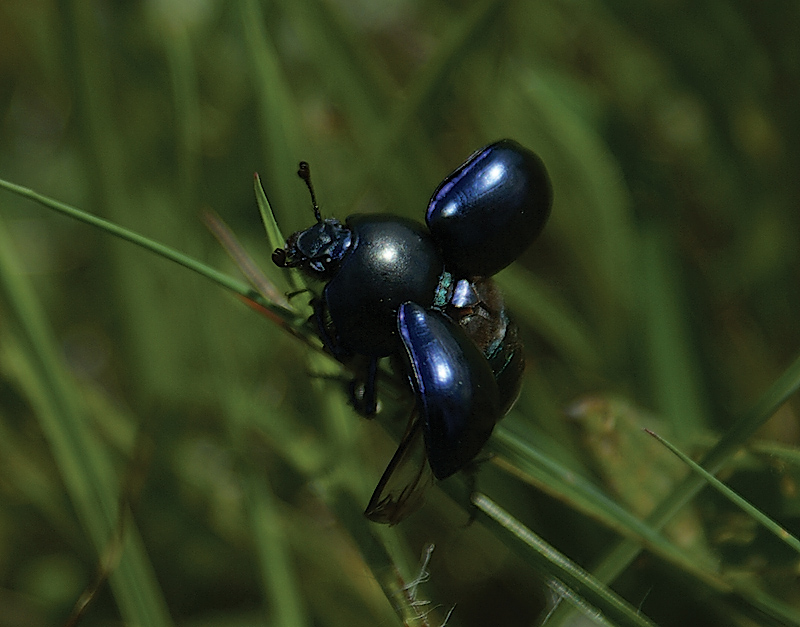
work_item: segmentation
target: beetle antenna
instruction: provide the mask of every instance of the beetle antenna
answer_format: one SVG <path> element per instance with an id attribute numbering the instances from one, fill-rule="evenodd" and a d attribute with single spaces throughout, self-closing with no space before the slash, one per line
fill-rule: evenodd
<path id="1" fill-rule="evenodd" d="M 308 163 L 302 160 L 299 164 L 298 175 L 305 183 L 310 193 L 314 214 L 318 223 L 322 222 L 320 211 L 316 199 L 315 193 L 311 182 L 310 167 Z"/>

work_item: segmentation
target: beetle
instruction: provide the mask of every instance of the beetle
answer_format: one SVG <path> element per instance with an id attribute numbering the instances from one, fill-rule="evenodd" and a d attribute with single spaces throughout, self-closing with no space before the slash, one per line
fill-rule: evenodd
<path id="1" fill-rule="evenodd" d="M 325 283 L 320 294 L 312 299 L 315 330 L 333 356 L 343 363 L 363 362 L 362 372 L 350 385 L 351 402 L 359 413 L 371 418 L 377 411 L 378 361 L 389 356 L 407 380 L 414 394 L 417 418 L 412 420 L 368 507 L 367 516 L 379 522 L 396 523 L 418 506 L 423 488 L 430 482 L 428 467 L 436 479 L 446 479 L 474 459 L 488 439 L 496 422 L 511 408 L 520 390 L 524 359 L 515 325 L 507 315 L 500 291 L 490 277 L 514 261 L 540 233 L 549 216 L 552 203 L 552 187 L 545 167 L 538 155 L 507 138 L 476 151 L 437 187 L 427 207 L 426 226 L 407 218 L 385 214 L 355 214 L 344 221 L 321 217 L 310 178 L 309 164 L 301 162 L 298 174 L 309 188 L 316 224 L 292 234 L 271 258 L 279 268 L 300 268 L 307 276 Z"/>

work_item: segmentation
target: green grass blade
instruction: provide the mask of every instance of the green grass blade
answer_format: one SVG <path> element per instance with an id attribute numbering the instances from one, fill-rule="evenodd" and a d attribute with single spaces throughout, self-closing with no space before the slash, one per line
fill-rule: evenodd
<path id="1" fill-rule="evenodd" d="M 652 431 L 645 429 L 647 433 L 651 435 L 679 458 L 710 485 L 751 516 L 775 536 L 800 554 L 800 541 L 786 529 L 777 523 L 715 477 L 704 469 L 667 440 Z"/>
<path id="2" fill-rule="evenodd" d="M 504 297 L 514 315 L 533 325 L 541 336 L 563 355 L 565 361 L 580 367 L 593 370 L 599 368 L 601 363 L 600 352 L 585 321 L 577 317 L 573 311 L 556 293 L 530 272 L 513 265 L 498 275 L 497 281 L 504 289 Z"/>
<path id="3" fill-rule="evenodd" d="M 348 531 L 398 619 L 398 623 L 410 627 L 427 627 L 433 623 L 427 622 L 424 606 L 414 604 L 419 600 L 410 596 L 410 587 L 407 583 L 408 579 L 403 577 L 397 564 L 383 539 L 386 527 L 377 527 L 363 516 L 362 505 L 355 501 L 350 494 L 344 491 L 337 495 L 332 504 L 338 519 Z"/>
<path id="4" fill-rule="evenodd" d="M 476 493 L 471 497 L 472 503 L 487 517 L 489 526 L 509 547 L 514 553 L 524 554 L 531 565 L 566 584 L 571 590 L 579 595 L 591 605 L 604 613 L 607 617 L 621 625 L 653 626 L 652 622 L 590 574 L 555 549 L 483 494 Z"/>
<path id="5" fill-rule="evenodd" d="M 285 247 L 286 239 L 279 227 L 274 213 L 263 188 L 260 176 L 256 173 L 254 176 L 254 190 L 260 215 L 266 234 L 268 244 L 271 250 Z M 308 288 L 301 274 L 298 269 L 291 268 L 285 273 L 291 286 L 292 291 L 298 291 Z"/>
<path id="6" fill-rule="evenodd" d="M 267 197 L 264 191 L 260 176 L 256 173 L 254 176 L 254 191 L 256 198 L 259 211 L 266 234 L 268 244 L 271 250 L 282 248 L 285 244 L 286 238 L 282 233 L 277 223 L 274 213 Z"/>
<path id="7" fill-rule="evenodd" d="M 676 274 L 675 264 L 669 254 L 669 245 L 660 229 L 652 228 L 643 237 L 639 248 L 641 257 L 639 286 L 641 309 L 645 315 L 647 346 L 649 352 L 650 376 L 656 400 L 657 413 L 669 422 L 679 442 L 690 442 L 706 428 L 706 410 L 693 339 L 689 331 L 684 303 Z"/>
<path id="8" fill-rule="evenodd" d="M 788 367 L 784 373 L 767 391 L 753 408 L 736 421 L 715 446 L 706 455 L 700 465 L 710 473 L 716 473 L 777 410 L 788 398 L 800 389 L 800 356 Z M 704 487 L 704 481 L 698 475 L 691 475 L 664 501 L 648 519 L 650 523 L 659 528 Z"/>
<path id="9" fill-rule="evenodd" d="M 18 195 L 29 199 L 57 212 L 92 226 L 121 239 L 127 241 L 191 270 L 246 299 L 254 301 L 268 309 L 286 321 L 295 322 L 298 316 L 292 311 L 266 300 L 246 284 L 172 248 L 104 219 L 90 214 L 79 209 L 45 196 L 25 187 L 0 179 L 0 187 Z"/>
<path id="10" fill-rule="evenodd" d="M 496 465 L 513 475 L 592 517 L 616 532 L 638 542 L 663 559 L 674 564 L 703 583 L 719 590 L 730 590 L 730 586 L 716 575 L 716 564 L 695 556 L 688 555 L 670 542 L 658 530 L 647 524 L 610 498 L 593 483 L 527 444 L 503 426 L 497 426 L 489 445 L 490 450 L 497 455 L 493 460 Z"/>
<path id="11" fill-rule="evenodd" d="M 247 494 L 249 520 L 253 533 L 259 565 L 274 624 L 289 627 L 301 627 L 312 624 L 307 616 L 297 573 L 292 558 L 284 526 L 287 522 L 281 517 L 276 499 L 271 491 L 266 478 L 256 473 L 254 469 L 248 468 L 244 481 Z"/>
<path id="12" fill-rule="evenodd" d="M 42 312 L 31 287 L 24 278 L 12 251 L 13 247 L 4 227 L 0 222 L 0 289 L 22 337 L 27 350 L 20 362 L 22 383 L 26 385 L 42 429 L 47 439 L 74 507 L 98 554 L 105 555 L 119 523 L 118 516 L 128 516 L 126 509 L 119 511 L 119 487 L 114 480 L 115 473 L 107 452 L 91 433 L 75 382 L 67 373 L 56 348 L 57 342 Z M 133 521 L 127 521 L 122 555 L 118 565 L 110 574 L 110 581 L 124 621 L 134 625 L 169 626 L 171 622 L 163 597 Z"/>
<path id="13" fill-rule="evenodd" d="M 169 67 L 177 128 L 176 140 L 177 154 L 177 184 L 183 215 L 190 215 L 197 210 L 198 185 L 200 169 L 200 156 L 201 119 L 198 78 L 193 55 L 191 36 L 186 27 L 178 26 L 164 31 L 161 38 L 164 44 L 164 50 Z"/>
<path id="14" fill-rule="evenodd" d="M 778 409 L 785 402 L 800 389 L 800 357 L 798 357 L 762 396 L 754 406 L 737 420 L 721 439 L 706 455 L 700 465 L 710 473 L 716 473 Z M 647 519 L 647 523 L 656 529 L 660 529 L 705 486 L 704 480 L 694 473 L 686 478 L 656 509 Z M 605 555 L 593 573 L 600 581 L 611 582 L 627 568 L 641 551 L 641 547 L 625 539 Z M 780 615 L 780 617 L 792 620 L 794 612 L 790 615 Z M 765 611 L 772 608 L 759 604 Z M 758 604 L 758 599 L 751 597 L 751 601 Z M 776 606 L 779 611 L 783 611 L 782 606 Z"/>
<path id="15" fill-rule="evenodd" d="M 301 159 L 301 151 L 305 150 L 299 128 L 298 109 L 273 42 L 267 31 L 263 6 L 256 0 L 246 0 L 238 4 L 246 48 L 257 100 L 259 130 L 264 152 L 264 170 L 271 196 L 284 216 L 304 206 L 301 202 L 304 191 L 295 175 L 295 167 Z"/>

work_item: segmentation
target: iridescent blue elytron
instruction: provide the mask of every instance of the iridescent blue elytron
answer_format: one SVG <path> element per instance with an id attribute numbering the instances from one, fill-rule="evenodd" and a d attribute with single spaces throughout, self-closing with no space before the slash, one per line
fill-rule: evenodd
<path id="1" fill-rule="evenodd" d="M 279 267 L 298 267 L 311 277 L 326 282 L 320 295 L 313 299 L 315 329 L 333 356 L 360 372 L 351 385 L 351 399 L 356 410 L 367 416 L 376 414 L 378 361 L 392 356 L 413 390 L 418 418 L 409 427 L 368 508 L 367 515 L 375 521 L 396 523 L 420 504 L 419 493 L 426 483 L 423 469 L 409 471 L 402 466 L 427 465 L 438 480 L 450 476 L 474 459 L 490 436 L 495 423 L 511 408 L 519 393 L 525 358 L 516 328 L 506 312 L 501 293 L 489 277 L 513 262 L 540 233 L 550 213 L 553 192 L 545 167 L 537 155 L 511 140 L 501 140 L 475 153 L 443 181 L 433 195 L 426 214 L 427 227 L 410 219 L 385 214 L 353 215 L 344 224 L 333 218 L 322 219 L 311 187 L 307 164 L 302 163 L 299 173 L 309 187 L 317 223 L 290 236 L 284 248 L 274 251 L 273 260 Z M 423 440 L 424 455 L 415 454 L 412 447 Z"/>
<path id="2" fill-rule="evenodd" d="M 452 475 L 475 457 L 489 437 L 500 414 L 499 390 L 489 362 L 468 335 L 443 314 L 434 310 L 427 310 L 414 302 L 406 302 L 400 306 L 398 313 L 398 327 L 406 355 L 411 381 L 423 420 L 422 427 L 429 462 L 435 475 L 440 478 Z"/>
<path id="3" fill-rule="evenodd" d="M 539 234 L 548 218 L 552 201 L 551 185 L 545 168 L 538 156 L 511 140 L 503 140 L 476 152 L 459 168 L 446 178 L 433 195 L 426 214 L 426 222 L 434 238 L 441 249 L 449 269 L 465 276 L 492 276 L 517 259 Z"/>

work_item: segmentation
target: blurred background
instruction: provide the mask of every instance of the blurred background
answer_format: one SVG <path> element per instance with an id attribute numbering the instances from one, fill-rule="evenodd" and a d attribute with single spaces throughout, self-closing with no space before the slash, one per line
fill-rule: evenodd
<path id="1" fill-rule="evenodd" d="M 311 224 L 308 193 L 295 174 L 299 160 L 310 161 L 322 215 L 343 218 L 355 212 L 390 212 L 421 220 L 432 190 L 472 152 L 495 139 L 511 137 L 540 154 L 554 181 L 555 205 L 545 232 L 520 260 L 497 277 L 520 327 L 528 362 L 523 394 L 488 449 L 493 456 L 477 473 L 477 487 L 570 558 L 591 571 L 627 532 L 620 514 L 608 505 L 593 514 L 576 497 L 531 472 L 500 446 L 510 442 L 585 480 L 627 511 L 642 519 L 687 470 L 640 430 L 647 425 L 697 457 L 709 449 L 797 357 L 800 346 L 800 36 L 800 5 L 785 1 L 492 1 L 243 0 L 4 0 L 0 5 L 0 177 L 123 225 L 235 275 L 236 268 L 200 221 L 204 209 L 221 215 L 281 290 L 289 287 L 273 265 L 253 194 L 253 172 L 258 172 L 284 235 Z M 91 599 L 81 625 L 350 625 L 442 625 L 456 626 L 540 624 L 564 591 L 480 519 L 472 524 L 464 503 L 432 488 L 423 509 L 396 527 L 379 527 L 359 517 L 396 444 L 380 423 L 403 424 L 408 403 L 387 394 L 378 420 L 366 421 L 348 408 L 338 368 L 210 282 L 179 266 L 4 191 L 0 195 L 3 292 L 0 301 L 0 626 L 61 625 L 86 589 Z M 663 625 L 794 624 L 800 612 L 798 556 L 715 493 L 706 488 L 666 532 L 689 558 L 671 560 L 653 547 L 603 580 L 643 614 Z M 794 533 L 800 532 L 796 398 L 766 423 L 720 477 Z M 427 582 L 412 593 L 399 589 L 416 578 L 427 543 L 434 543 Z M 590 612 L 562 612 L 546 624 L 589 622 Z M 110 579 L 91 592 L 97 573 Z"/>

